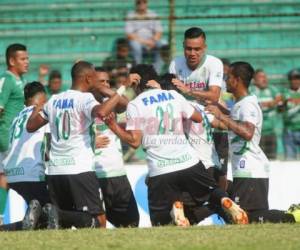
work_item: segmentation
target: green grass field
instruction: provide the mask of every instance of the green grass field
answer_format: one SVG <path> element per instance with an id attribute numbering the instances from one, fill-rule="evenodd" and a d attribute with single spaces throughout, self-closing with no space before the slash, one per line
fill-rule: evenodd
<path id="1" fill-rule="evenodd" d="M 239 250 L 254 249 L 271 250 L 282 249 L 286 250 L 291 249 L 300 250 L 300 224 L 293 225 L 281 224 L 274 225 L 268 224 L 263 225 L 233 226 L 211 227 L 195 227 L 185 228 L 167 227 L 140 229 L 120 229 L 104 230 L 96 229 L 56 231 L 15 232 L 0 232 L 0 249 L 58 249 L 98 249 L 102 250 L 107 249 L 136 249 L 140 250 L 149 249 L 169 250 L 174 249 L 182 250 L 193 249 L 208 249 L 215 250 L 222 249 Z"/>

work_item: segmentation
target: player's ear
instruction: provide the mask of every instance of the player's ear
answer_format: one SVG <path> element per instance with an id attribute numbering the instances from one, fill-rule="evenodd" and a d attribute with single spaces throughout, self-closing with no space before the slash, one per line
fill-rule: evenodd
<path id="1" fill-rule="evenodd" d="M 9 66 L 15 66 L 15 57 L 10 57 L 9 60 Z"/>

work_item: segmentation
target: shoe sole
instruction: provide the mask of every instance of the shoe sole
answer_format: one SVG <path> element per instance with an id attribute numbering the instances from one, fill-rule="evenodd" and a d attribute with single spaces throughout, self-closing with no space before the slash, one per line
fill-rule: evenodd
<path id="1" fill-rule="evenodd" d="M 235 203 L 230 199 L 229 198 L 225 198 L 222 202 L 222 206 L 225 211 L 230 214 L 235 224 L 245 225 L 250 223 L 249 222 L 248 217 L 246 212 L 242 209 Z"/>

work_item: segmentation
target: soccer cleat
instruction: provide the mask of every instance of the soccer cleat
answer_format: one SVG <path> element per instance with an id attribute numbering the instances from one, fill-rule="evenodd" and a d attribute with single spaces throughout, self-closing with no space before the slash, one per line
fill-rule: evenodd
<path id="1" fill-rule="evenodd" d="M 179 226 L 184 227 L 190 226 L 189 220 L 186 218 L 184 214 L 183 203 L 179 201 L 177 201 L 173 203 L 173 206 L 171 211 L 170 214 L 175 225 Z"/>
<path id="2" fill-rule="evenodd" d="M 289 214 L 293 215 L 293 216 L 295 220 L 295 222 L 300 223 L 300 204 L 295 204 L 291 205 L 287 212 Z"/>
<path id="3" fill-rule="evenodd" d="M 42 210 L 39 201 L 35 200 L 31 200 L 29 204 L 24 218 L 22 222 L 22 229 L 25 230 L 32 230 L 36 229 L 38 221 L 41 215 Z"/>
<path id="4" fill-rule="evenodd" d="M 222 204 L 223 209 L 229 214 L 230 214 L 235 224 L 248 224 L 248 217 L 246 212 L 242 209 L 234 202 L 229 198 L 223 198 L 221 202 Z"/>
<path id="5" fill-rule="evenodd" d="M 47 229 L 59 229 L 59 217 L 57 209 L 55 206 L 49 203 L 47 203 L 43 208 L 43 212 L 46 216 L 47 220 Z"/>

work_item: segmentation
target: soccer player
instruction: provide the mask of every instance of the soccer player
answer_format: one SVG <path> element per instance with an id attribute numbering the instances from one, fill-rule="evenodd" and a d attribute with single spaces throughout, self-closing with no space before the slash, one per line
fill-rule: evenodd
<path id="1" fill-rule="evenodd" d="M 138 96 L 130 102 L 127 108 L 127 125 L 125 130 L 118 125 L 111 117 L 106 120 L 111 130 L 123 140 L 133 147 L 137 148 L 141 143 L 146 151 L 149 172 L 148 191 L 148 198 L 151 221 L 153 225 L 164 225 L 170 223 L 172 217 L 176 225 L 185 226 L 189 224 L 183 213 L 183 208 L 181 200 L 181 195 L 183 191 L 189 192 L 193 199 L 200 205 L 207 201 L 204 197 L 209 194 L 213 202 L 221 204 L 232 215 L 233 219 L 236 223 L 247 224 L 247 215 L 234 202 L 227 198 L 225 193 L 217 187 L 216 183 L 199 160 L 195 151 L 189 144 L 184 134 L 182 127 L 182 118 L 190 119 L 196 122 L 202 122 L 202 117 L 185 99 L 185 98 L 175 91 L 169 91 L 157 89 L 149 89 L 146 85 L 148 81 L 155 78 L 156 73 L 153 67 L 148 65 L 136 65 L 130 72 L 139 74 L 142 78 L 140 83 L 136 89 Z"/>
<path id="2" fill-rule="evenodd" d="M 9 129 L 14 118 L 23 108 L 24 103 L 24 99 L 23 90 L 25 83 L 23 76 L 28 70 L 29 62 L 27 50 L 25 45 L 20 44 L 12 44 L 7 47 L 6 52 L 6 59 L 7 71 L 0 75 L 0 145 L 0 197 L 1 201 L 0 208 L 0 224 L 2 223 L 2 219 L 6 202 L 7 193 L 6 189 L 7 187 L 6 180 L 3 173 L 3 159 L 6 157 L 9 143 Z"/>
<path id="3" fill-rule="evenodd" d="M 254 73 L 252 66 L 248 63 L 244 62 L 236 62 L 231 65 L 227 82 L 227 89 L 234 95 L 236 102 L 230 112 L 230 116 L 223 114 L 217 106 L 210 105 L 205 109 L 212 114 L 228 127 L 229 133 L 229 151 L 231 160 L 233 175 L 232 199 L 239 204 L 241 208 L 247 212 L 250 222 L 294 222 L 300 218 L 296 218 L 293 214 L 282 211 L 274 210 L 269 210 L 268 202 L 269 166 L 269 161 L 259 146 L 263 119 L 263 115 L 256 96 L 249 95 L 248 88 Z"/>
<path id="4" fill-rule="evenodd" d="M 90 62 L 80 61 L 73 65 L 71 72 L 72 81 L 72 85 L 71 89 L 53 96 L 45 105 L 42 111 L 35 109 L 28 121 L 27 126 L 27 130 L 32 132 L 49 123 L 51 134 L 51 139 L 50 158 L 48 164 L 48 174 L 47 181 L 51 200 L 60 210 L 77 212 L 76 220 L 88 216 L 93 218 L 102 227 L 106 227 L 106 219 L 100 194 L 99 184 L 94 171 L 94 153 L 92 147 L 92 140 L 90 132 L 90 128 L 96 116 L 101 119 L 111 112 L 120 100 L 120 96 L 125 90 L 124 86 L 120 87 L 115 94 L 111 98 L 100 105 L 89 91 L 94 88 L 98 81 L 97 75 L 94 67 Z M 130 75 L 130 82 L 137 82 L 140 76 L 134 75 Z"/>
<path id="5" fill-rule="evenodd" d="M 257 95 L 259 103 L 263 113 L 263 119 L 262 134 L 260 142 L 260 146 L 268 158 L 269 159 L 276 159 L 277 152 L 276 131 L 275 133 L 276 125 L 276 121 L 278 118 L 277 112 L 277 108 L 280 102 L 282 102 L 282 97 L 278 89 L 268 83 L 268 79 L 266 73 L 261 69 L 255 70 L 254 79 L 254 84 L 250 86 L 249 90 L 251 94 Z"/>
<path id="6" fill-rule="evenodd" d="M 26 106 L 16 117 L 12 123 L 10 137 L 10 145 L 7 157 L 3 160 L 4 172 L 10 188 L 19 193 L 24 199 L 28 205 L 25 217 L 22 224 L 22 229 L 35 229 L 43 214 L 48 220 L 48 229 L 53 228 L 58 228 L 58 221 L 55 221 L 54 213 L 57 213 L 56 209 L 50 204 L 50 200 L 45 180 L 44 147 L 44 136 L 46 131 L 46 127 L 43 127 L 33 133 L 28 133 L 26 129 L 27 122 L 35 106 L 42 106 L 47 101 L 45 90 L 42 84 L 38 82 L 31 82 L 26 85 L 24 89 L 25 104 Z"/>
<path id="7" fill-rule="evenodd" d="M 191 101 L 194 106 L 200 109 L 202 108 L 198 104 L 215 103 L 219 102 L 223 78 L 223 65 L 220 59 L 206 54 L 207 45 L 206 44 L 206 34 L 201 28 L 193 27 L 185 31 L 183 44 L 184 50 L 184 56 L 177 57 L 170 63 L 169 72 L 176 75 L 177 79 L 174 79 L 173 82 L 177 88 L 181 91 L 186 98 Z M 213 137 L 209 137 L 205 140 L 203 140 L 203 136 L 197 123 L 192 123 L 185 127 L 192 126 L 199 129 L 195 130 L 197 131 L 189 129 L 186 131 L 190 140 L 194 142 L 193 145 L 199 155 L 201 154 L 208 159 L 214 159 L 213 161 L 220 165 L 214 142 Z M 224 177 L 227 173 L 227 165 L 226 169 L 222 169 Z M 222 185 L 226 189 L 226 179 Z M 212 130 L 208 125 L 206 128 L 211 130 L 209 133 L 212 133 Z M 206 153 L 202 153 L 205 146 Z M 204 161 L 203 165 L 207 165 Z"/>
<path id="8" fill-rule="evenodd" d="M 96 117 L 93 127 L 96 134 L 95 165 L 95 169 L 103 195 L 107 219 L 116 227 L 137 227 L 139 223 L 139 214 L 135 198 L 126 174 L 123 159 L 122 149 L 120 140 L 109 128 L 104 121 Z M 110 88 L 109 77 L 108 73 L 102 68 L 97 67 L 96 69 L 99 82 L 96 89 L 99 93 L 103 92 L 103 87 Z M 119 106 L 117 111 L 121 112 L 125 111 L 128 103 L 126 97 L 122 96 L 123 102 Z M 101 102 L 105 100 L 105 99 L 97 101 Z"/>

